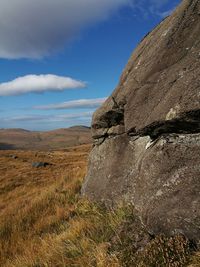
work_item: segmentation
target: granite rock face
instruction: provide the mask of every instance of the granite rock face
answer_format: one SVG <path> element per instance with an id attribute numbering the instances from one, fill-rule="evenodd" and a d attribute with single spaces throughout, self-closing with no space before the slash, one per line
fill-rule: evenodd
<path id="1" fill-rule="evenodd" d="M 94 147 L 90 155 L 89 170 L 82 189 L 82 193 L 92 199 L 111 203 L 122 200 L 133 203 L 138 211 L 144 224 L 152 234 L 163 233 L 170 235 L 181 233 L 198 242 L 200 238 L 200 110 L 200 0 L 184 0 L 172 15 L 166 19 L 144 38 L 132 55 L 121 77 L 119 85 L 113 93 L 102 106 L 93 116 L 92 131 L 94 142 Z"/>

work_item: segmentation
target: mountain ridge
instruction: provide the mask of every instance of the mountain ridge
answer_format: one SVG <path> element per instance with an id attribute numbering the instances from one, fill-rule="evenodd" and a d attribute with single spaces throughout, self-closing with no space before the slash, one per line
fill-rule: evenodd
<path id="1" fill-rule="evenodd" d="M 89 144 L 92 142 L 91 139 L 90 128 L 86 126 L 81 126 L 77 125 L 69 128 L 62 128 L 49 131 L 32 131 L 20 128 L 0 129 L 0 150 L 14 149 L 14 150 L 18 149 L 25 150 L 58 150 L 73 146 L 85 144 Z"/>

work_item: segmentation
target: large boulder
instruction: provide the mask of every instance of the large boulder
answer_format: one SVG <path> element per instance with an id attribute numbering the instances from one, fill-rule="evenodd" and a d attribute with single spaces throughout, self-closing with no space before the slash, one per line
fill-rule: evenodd
<path id="1" fill-rule="evenodd" d="M 180 233 L 198 242 L 200 238 L 200 96 L 200 0 L 184 0 L 172 15 L 166 19 L 144 38 L 132 55 L 121 77 L 119 85 L 113 93 L 94 115 L 92 125 L 92 133 L 94 141 L 94 147 L 91 153 L 88 172 L 82 190 L 83 194 L 94 200 L 110 203 L 123 200 L 134 204 L 143 222 L 152 234 L 163 233 L 170 235 Z"/>

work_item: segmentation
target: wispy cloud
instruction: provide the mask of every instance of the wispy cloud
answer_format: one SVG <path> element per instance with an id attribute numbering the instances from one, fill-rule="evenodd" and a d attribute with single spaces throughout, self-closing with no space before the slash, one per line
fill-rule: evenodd
<path id="1" fill-rule="evenodd" d="M 36 115 L 18 116 L 8 117 L 4 118 L 0 118 L 0 122 L 40 122 L 49 122 L 47 123 L 54 122 L 65 122 L 73 120 L 77 120 L 91 119 L 93 112 L 94 111 L 90 111 L 86 112 L 72 114 L 54 115 Z"/>
<path id="2" fill-rule="evenodd" d="M 57 75 L 46 74 L 48 75 L 29 75 L 21 77 L 19 77 L 11 81 L 3 83 L 0 83 L 0 96 L 6 96 L 19 95 L 29 93 L 40 93 L 48 91 L 62 91 L 67 89 L 71 89 L 80 88 L 86 87 L 86 84 L 83 82 L 75 80 L 69 77 L 55 76 Z"/>
<path id="3" fill-rule="evenodd" d="M 15 59 L 20 58 L 41 58 L 48 55 L 64 46 L 66 42 L 71 41 L 80 31 L 84 27 L 105 19 L 113 12 L 122 6 L 128 5 L 130 0 L 41 0 L 10 0 L 8 1 L 0 1 L 0 57 L 3 58 Z"/>
<path id="4" fill-rule="evenodd" d="M 54 115 L 56 114 L 40 115 L 33 114 L 31 115 L 23 115 L 4 117 L 0 117 L 0 128 L 21 128 L 31 130 L 48 130 L 61 128 L 65 128 L 70 126 L 79 125 L 84 125 L 89 126 L 91 123 L 93 111 L 88 111 L 90 112 L 84 112 L 68 114 L 62 114 Z"/>
<path id="5" fill-rule="evenodd" d="M 174 9 L 174 8 L 169 10 L 157 13 L 161 16 L 160 17 L 164 18 L 171 15 L 173 13 Z"/>
<path id="6" fill-rule="evenodd" d="M 34 109 L 45 110 L 53 110 L 70 109 L 85 109 L 96 108 L 103 104 L 107 98 L 97 98 L 95 99 L 82 99 L 70 101 L 65 102 L 56 104 L 52 104 L 48 105 L 38 106 L 34 107 Z"/>
<path id="7" fill-rule="evenodd" d="M 167 17 L 167 16 L 171 15 L 171 14 L 174 10 L 176 6 L 181 0 L 175 0 L 173 3 L 169 0 L 150 0 L 150 4 L 149 9 L 151 13 L 159 16 L 163 18 Z M 172 7 L 169 9 L 168 3 Z"/>
<path id="8" fill-rule="evenodd" d="M 157 16 L 163 18 L 169 15 L 173 12 L 175 8 L 181 1 L 182 0 L 176 0 L 172 1 L 168 0 L 134 0 L 136 1 L 131 1 L 131 6 L 134 11 L 135 9 L 135 12 L 139 12 L 144 18 L 148 18 L 148 20 L 150 16 Z"/>

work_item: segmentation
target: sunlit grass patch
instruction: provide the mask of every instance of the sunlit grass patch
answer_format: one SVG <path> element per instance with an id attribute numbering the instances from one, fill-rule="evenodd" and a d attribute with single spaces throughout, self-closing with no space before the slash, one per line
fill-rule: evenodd
<path id="1" fill-rule="evenodd" d="M 1 205 L 0 238 L 0 267 L 7 267 L 183 267 L 187 266 L 194 267 L 200 266 L 200 259 L 199 254 L 192 251 L 191 243 L 184 236 L 167 237 L 163 235 L 152 237 L 142 224 L 133 206 L 121 203 L 113 208 L 106 208 L 104 204 L 97 204 L 81 197 L 80 193 L 82 184 L 86 171 L 87 159 L 86 154 L 82 154 L 78 151 L 78 157 L 75 152 L 53 154 L 51 159 L 54 163 L 54 167 L 33 171 L 30 176 L 28 166 L 23 164 L 23 160 L 12 168 L 11 164 L 3 182 L 7 185 L 19 179 L 25 185 L 13 189 L 7 193 L 0 195 L 3 205 Z M 9 177 L 17 171 L 22 173 L 23 180 L 20 176 Z M 25 155 L 21 152 L 19 158 Z M 0 166 L 5 163 L 0 160 Z"/>

